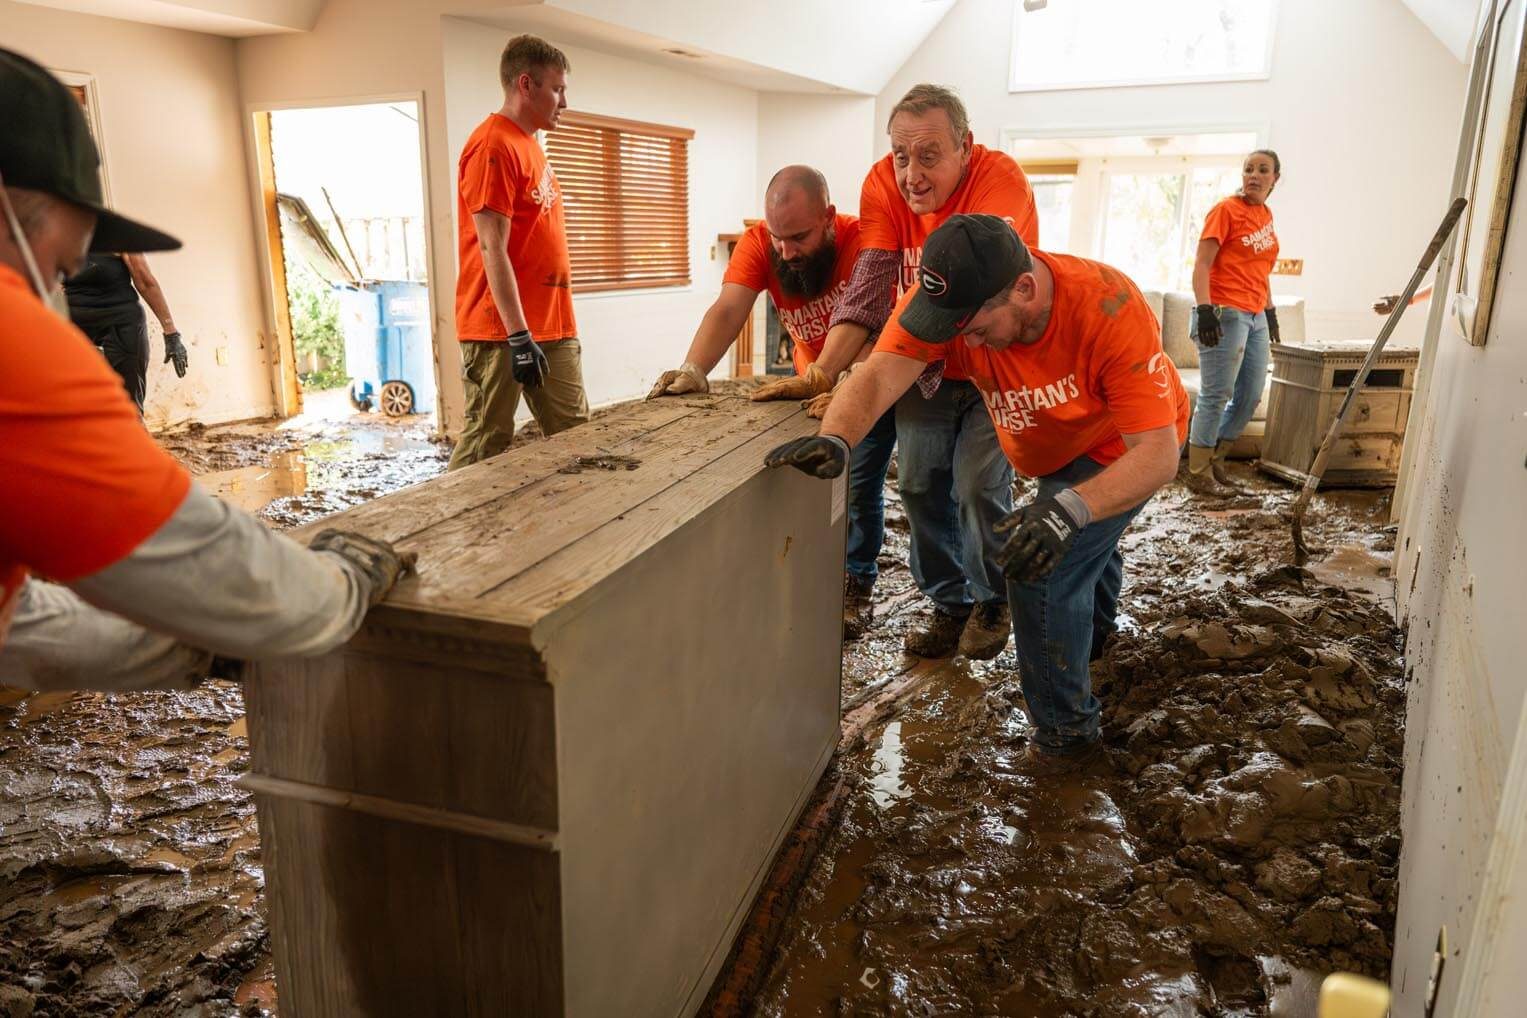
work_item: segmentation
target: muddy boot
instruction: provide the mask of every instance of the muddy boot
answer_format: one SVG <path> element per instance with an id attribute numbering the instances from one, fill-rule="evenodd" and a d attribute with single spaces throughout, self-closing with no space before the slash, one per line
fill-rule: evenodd
<path id="1" fill-rule="evenodd" d="M 1188 489 L 1196 494 L 1212 497 L 1227 497 L 1236 493 L 1218 482 L 1215 477 L 1212 469 L 1213 449 L 1205 447 L 1189 444 L 1188 449 L 1189 455 L 1187 464 L 1181 475 L 1181 480 Z"/>
<path id="2" fill-rule="evenodd" d="M 845 573 L 843 612 L 843 639 L 854 640 L 864 635 L 872 625 L 872 596 L 874 581 L 849 573 Z"/>
<path id="3" fill-rule="evenodd" d="M 967 618 L 950 614 L 941 608 L 935 607 L 916 625 L 907 631 L 904 640 L 905 651 L 916 656 L 935 659 L 949 657 L 955 652 L 966 624 Z"/>
<path id="4" fill-rule="evenodd" d="M 989 660 L 998 656 L 1006 646 L 1011 634 L 1011 618 L 1008 604 L 1005 599 L 978 603 L 965 625 L 958 642 L 958 653 L 974 660 Z"/>
<path id="5" fill-rule="evenodd" d="M 1042 777 L 1104 773 L 1107 769 L 1107 762 L 1099 742 L 1095 741 L 1081 749 L 1064 754 L 1051 753 L 1043 750 L 1037 743 L 1030 741 L 1019 754 L 1016 762 L 1020 771 L 1031 776 Z"/>
<path id="6" fill-rule="evenodd" d="M 1244 493 L 1247 489 L 1241 484 L 1235 480 L 1228 470 L 1228 461 L 1230 452 L 1235 440 L 1220 440 L 1214 449 L 1211 461 L 1211 473 L 1216 481 L 1236 493 Z"/>

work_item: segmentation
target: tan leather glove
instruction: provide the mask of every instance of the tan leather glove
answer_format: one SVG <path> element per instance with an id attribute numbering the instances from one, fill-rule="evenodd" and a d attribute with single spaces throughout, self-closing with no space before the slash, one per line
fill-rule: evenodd
<path id="1" fill-rule="evenodd" d="M 802 405 L 807 411 L 809 417 L 815 419 L 822 419 L 837 389 L 830 391 L 802 401 Z"/>
<path id="2" fill-rule="evenodd" d="M 316 552 L 328 552 L 348 561 L 359 568 L 370 580 L 369 600 L 371 605 L 379 604 L 400 578 L 415 569 L 417 552 L 399 553 L 390 543 L 372 538 L 358 533 L 329 529 L 321 532 L 309 543 L 309 549 Z"/>
<path id="3" fill-rule="evenodd" d="M 822 369 L 813 363 L 804 375 L 793 376 L 764 384 L 749 394 L 752 401 L 764 401 L 788 399 L 805 400 L 830 391 L 833 386 L 833 382 Z"/>
<path id="4" fill-rule="evenodd" d="M 710 391 L 706 373 L 693 363 L 685 361 L 678 370 L 664 371 L 645 398 L 649 400 L 666 395 L 681 395 L 695 392 L 706 393 Z"/>

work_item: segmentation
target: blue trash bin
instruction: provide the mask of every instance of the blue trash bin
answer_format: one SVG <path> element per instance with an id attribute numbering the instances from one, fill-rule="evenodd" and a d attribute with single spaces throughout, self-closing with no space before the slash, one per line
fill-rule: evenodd
<path id="1" fill-rule="evenodd" d="M 339 301 L 347 372 L 351 378 L 350 401 L 359 410 L 380 409 L 389 416 L 434 412 L 436 398 L 434 356 L 427 284 L 409 281 L 367 281 L 354 286 L 336 284 L 334 288 Z"/>

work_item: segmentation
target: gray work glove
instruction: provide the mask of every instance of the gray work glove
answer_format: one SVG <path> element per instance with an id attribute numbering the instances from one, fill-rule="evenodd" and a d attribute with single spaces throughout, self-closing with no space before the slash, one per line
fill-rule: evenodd
<path id="1" fill-rule="evenodd" d="M 523 330 L 508 337 L 507 341 L 511 351 L 511 369 L 514 380 L 526 389 L 535 389 L 540 387 L 549 373 L 549 368 L 547 358 L 528 330 Z"/>
<path id="2" fill-rule="evenodd" d="M 1034 583 L 1045 579 L 1057 568 L 1074 541 L 1077 534 L 1090 520 L 1090 513 L 1084 501 L 1069 488 L 1054 495 L 1039 497 L 1000 520 L 995 526 L 996 531 L 1011 533 L 995 558 L 1007 579 L 1020 583 Z"/>
<path id="3" fill-rule="evenodd" d="M 417 557 L 415 552 L 400 553 L 391 544 L 358 533 L 329 529 L 321 532 L 310 542 L 309 548 L 316 552 L 328 552 L 348 561 L 358 568 L 371 579 L 370 604 L 374 605 L 382 601 L 401 576 L 413 571 Z"/>
<path id="4" fill-rule="evenodd" d="M 173 362 L 175 372 L 179 378 L 185 377 L 188 367 L 188 353 L 180 334 L 177 330 L 164 336 L 165 353 L 164 362 L 169 363 Z"/>
<path id="5" fill-rule="evenodd" d="M 1221 331 L 1216 306 L 1209 304 L 1201 304 L 1196 306 L 1196 333 L 1198 341 L 1203 347 L 1210 348 L 1217 347 L 1221 339 Z"/>
<path id="6" fill-rule="evenodd" d="M 678 370 L 663 371 L 646 398 L 650 400 L 666 395 L 682 395 L 696 392 L 705 393 L 709 392 L 709 385 L 705 372 L 692 362 L 685 361 Z"/>

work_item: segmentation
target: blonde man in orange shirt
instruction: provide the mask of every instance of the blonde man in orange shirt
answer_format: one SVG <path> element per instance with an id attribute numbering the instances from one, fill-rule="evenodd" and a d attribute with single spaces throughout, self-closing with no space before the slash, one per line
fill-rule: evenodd
<path id="1" fill-rule="evenodd" d="M 1029 250 L 1003 219 L 983 215 L 956 215 L 928 237 L 918 284 L 902 298 L 869 359 L 838 389 L 816 437 L 795 439 L 769 453 L 771 466 L 790 465 L 818 477 L 836 477 L 871 423 L 914 384 L 927 364 L 945 361 L 969 374 L 979 391 L 1008 461 L 1021 473 L 1039 478 L 1038 497 L 1000 522 L 1007 538 L 997 557 L 1005 578 L 1024 698 L 1033 733 L 1024 754 L 1027 768 L 1039 773 L 1073 769 L 1096 755 L 1101 708 L 1091 689 L 1089 665 L 1113 630 L 1124 568 L 1118 540 L 1146 500 L 1174 477 L 1189 415 L 1187 396 L 1161 342 L 1159 327 L 1137 288 L 1120 272 L 1099 262 Z"/>
<path id="2" fill-rule="evenodd" d="M 455 306 L 457 338 L 461 343 L 466 404 L 464 428 L 447 469 L 451 471 L 504 451 L 513 439 L 515 414 L 523 393 L 537 422 L 548 436 L 588 421 L 589 415 L 571 293 L 571 267 L 560 186 L 536 138 L 537 131 L 555 129 L 566 104 L 566 77 L 571 65 L 559 49 L 533 35 L 512 38 L 501 55 L 500 74 L 505 103 L 475 130 L 464 147 L 458 167 L 458 275 Z"/>

